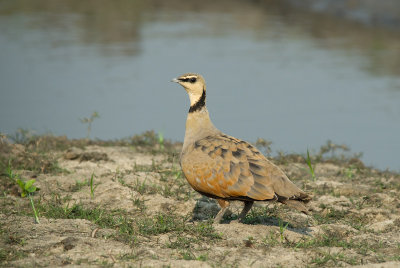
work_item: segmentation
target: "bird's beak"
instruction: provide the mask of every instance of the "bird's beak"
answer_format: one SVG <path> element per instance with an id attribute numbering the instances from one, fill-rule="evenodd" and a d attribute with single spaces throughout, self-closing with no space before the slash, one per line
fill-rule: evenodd
<path id="1" fill-rule="evenodd" d="M 180 81 L 176 78 L 174 78 L 170 81 L 173 82 L 179 83 Z"/>

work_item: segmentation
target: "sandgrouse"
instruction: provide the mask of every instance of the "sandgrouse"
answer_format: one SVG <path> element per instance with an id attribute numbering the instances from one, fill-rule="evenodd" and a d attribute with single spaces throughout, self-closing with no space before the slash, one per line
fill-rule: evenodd
<path id="1" fill-rule="evenodd" d="M 187 116 L 185 137 L 180 159 L 181 168 L 189 184 L 200 194 L 217 199 L 221 209 L 216 216 L 214 222 L 219 223 L 232 200 L 239 200 L 244 202 L 244 207 L 238 218 L 241 222 L 255 201 L 278 201 L 307 214 L 308 210 L 303 204 L 311 200 L 310 196 L 290 181 L 283 171 L 264 157 L 253 145 L 225 134 L 216 128 L 211 121 L 206 106 L 206 83 L 200 74 L 188 73 L 172 80 L 180 84 L 188 93 L 191 105 Z"/>

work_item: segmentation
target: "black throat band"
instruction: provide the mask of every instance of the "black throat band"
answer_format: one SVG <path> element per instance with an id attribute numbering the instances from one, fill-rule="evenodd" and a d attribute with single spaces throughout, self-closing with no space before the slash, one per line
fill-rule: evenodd
<path id="1" fill-rule="evenodd" d="M 202 94 L 200 98 L 195 104 L 190 107 L 189 112 L 190 113 L 195 112 L 200 110 L 205 106 L 206 92 L 203 87 L 203 91 Z"/>

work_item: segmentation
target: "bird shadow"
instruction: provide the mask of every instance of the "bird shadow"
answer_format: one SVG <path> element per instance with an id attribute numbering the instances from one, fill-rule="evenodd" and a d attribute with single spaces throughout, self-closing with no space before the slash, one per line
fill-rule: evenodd
<path id="1" fill-rule="evenodd" d="M 246 216 L 243 220 L 242 223 L 246 225 L 256 225 L 275 226 L 281 229 L 289 230 L 303 235 L 310 235 L 311 230 L 308 226 L 308 221 L 304 222 L 292 222 L 290 219 L 286 221 L 277 216 L 279 208 L 278 209 L 276 205 L 272 208 L 266 207 L 254 207 Z M 192 217 L 191 221 L 208 221 L 214 219 L 220 208 L 215 200 L 204 196 L 198 199 L 192 213 L 193 217 Z M 238 214 L 228 211 L 223 218 L 221 224 L 228 224 L 238 219 Z"/>

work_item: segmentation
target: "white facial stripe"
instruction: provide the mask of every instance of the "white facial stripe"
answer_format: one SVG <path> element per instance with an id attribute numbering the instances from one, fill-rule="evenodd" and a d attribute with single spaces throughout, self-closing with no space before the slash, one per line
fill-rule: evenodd
<path id="1" fill-rule="evenodd" d="M 197 76 L 185 76 L 183 77 L 178 78 L 180 79 L 186 79 L 197 78 Z"/>

